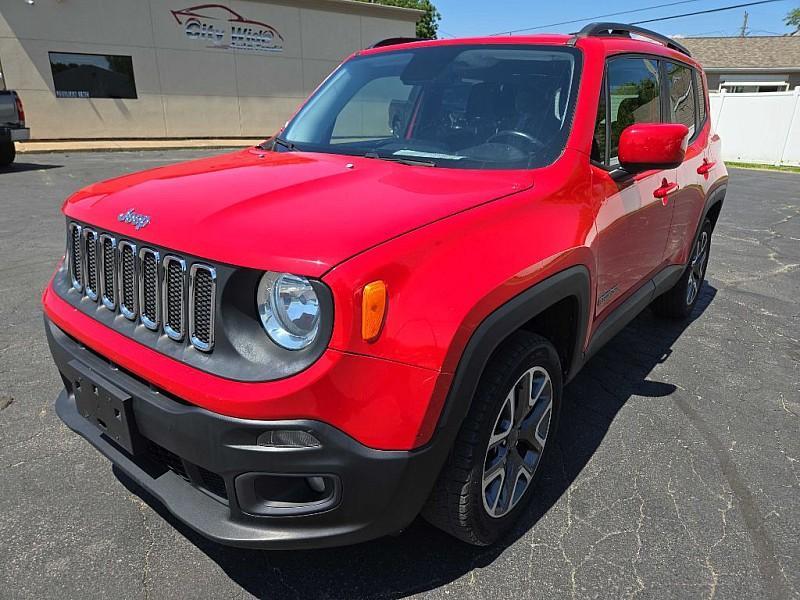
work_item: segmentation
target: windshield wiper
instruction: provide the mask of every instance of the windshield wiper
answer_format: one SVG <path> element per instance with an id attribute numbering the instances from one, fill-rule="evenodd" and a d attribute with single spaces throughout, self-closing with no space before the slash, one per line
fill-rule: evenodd
<path id="1" fill-rule="evenodd" d="M 376 159 L 413 166 L 435 167 L 437 164 L 431 161 L 420 160 L 402 157 L 390 156 L 382 156 L 374 152 L 368 152 L 363 155 L 366 158 Z"/>
<path id="2" fill-rule="evenodd" d="M 283 139 L 278 136 L 274 136 L 272 139 L 272 144 L 273 150 L 276 145 L 281 146 L 285 148 L 290 151 L 294 151 L 298 150 L 297 146 L 293 143 L 289 141 Z"/>

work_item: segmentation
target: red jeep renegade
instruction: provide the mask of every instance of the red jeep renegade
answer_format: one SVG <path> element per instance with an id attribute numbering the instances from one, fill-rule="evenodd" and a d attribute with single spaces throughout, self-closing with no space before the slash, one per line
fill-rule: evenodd
<path id="1" fill-rule="evenodd" d="M 652 31 L 602 22 L 570 35 L 419 41 L 391 39 L 354 54 L 332 73 L 276 136 L 258 147 L 123 177 L 89 186 L 65 201 L 67 255 L 43 295 L 47 337 L 65 386 L 55 404 L 60 418 L 192 528 L 221 543 L 248 547 L 285 548 L 353 543 L 402 530 L 418 515 L 473 545 L 490 544 L 511 527 L 536 491 L 537 477 L 553 443 L 564 386 L 602 345 L 647 306 L 667 317 L 687 317 L 695 305 L 708 261 L 710 239 L 725 196 L 727 178 L 718 137 L 711 131 L 704 73 L 683 46 Z"/>

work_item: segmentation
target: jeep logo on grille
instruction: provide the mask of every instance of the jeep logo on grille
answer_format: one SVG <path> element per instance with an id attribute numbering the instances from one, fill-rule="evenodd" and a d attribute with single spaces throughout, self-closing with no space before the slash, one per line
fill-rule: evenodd
<path id="1" fill-rule="evenodd" d="M 134 209 L 131 208 L 126 212 L 118 214 L 118 221 L 134 225 L 136 230 L 138 230 L 149 224 L 150 220 L 150 216 L 136 213 Z"/>

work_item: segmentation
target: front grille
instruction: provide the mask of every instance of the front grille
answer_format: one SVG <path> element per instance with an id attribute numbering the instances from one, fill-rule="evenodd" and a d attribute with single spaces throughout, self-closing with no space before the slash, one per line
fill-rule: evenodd
<path id="1" fill-rule="evenodd" d="M 117 283 L 116 238 L 107 234 L 100 235 L 100 294 L 103 305 L 110 310 L 116 310 Z"/>
<path id="2" fill-rule="evenodd" d="M 205 352 L 213 350 L 216 298 L 216 270 L 207 264 L 193 263 L 190 268 L 183 258 L 170 254 L 162 259 L 159 250 L 147 247 L 139 248 L 136 242 L 125 240 L 118 240 L 109 233 L 99 233 L 71 221 L 68 226 L 67 249 L 68 266 L 72 287 L 96 302 L 100 297 L 107 310 L 118 311 L 132 322 L 138 320 L 146 327 L 157 332 L 162 330 L 172 340 L 182 343 L 188 337 L 194 347 Z"/>
<path id="3" fill-rule="evenodd" d="M 68 258 L 70 275 L 73 287 L 79 291 L 83 291 L 83 284 L 82 237 L 82 227 L 74 223 L 70 223 L 68 233 L 68 247 L 69 253 Z"/>
<path id="4" fill-rule="evenodd" d="M 179 341 L 183 339 L 185 332 L 185 299 L 186 262 L 178 257 L 171 255 L 164 257 L 164 276 L 162 305 L 164 306 L 164 329 L 168 336 Z"/>
<path id="5" fill-rule="evenodd" d="M 136 275 L 136 246 L 130 242 L 126 241 L 119 242 L 119 252 L 118 256 L 119 264 L 119 273 L 118 277 L 119 283 L 120 311 L 125 317 L 131 320 L 135 320 L 138 315 L 138 281 Z"/>
<path id="6" fill-rule="evenodd" d="M 93 301 L 97 301 L 98 297 L 98 271 L 97 248 L 97 233 L 93 230 L 84 227 L 83 234 L 83 249 L 85 254 L 84 269 L 84 282 L 86 295 Z"/>
<path id="7" fill-rule="evenodd" d="M 200 349 L 212 348 L 214 340 L 213 334 L 214 324 L 214 303 L 216 283 L 216 271 L 211 266 L 196 263 L 191 266 L 190 274 L 189 293 L 190 335 L 192 343 Z"/>
<path id="8" fill-rule="evenodd" d="M 142 248 L 139 253 L 140 266 L 139 279 L 139 303 L 141 314 L 141 322 L 151 330 L 158 330 L 160 323 L 159 274 L 160 255 L 158 251 L 148 248 Z"/>

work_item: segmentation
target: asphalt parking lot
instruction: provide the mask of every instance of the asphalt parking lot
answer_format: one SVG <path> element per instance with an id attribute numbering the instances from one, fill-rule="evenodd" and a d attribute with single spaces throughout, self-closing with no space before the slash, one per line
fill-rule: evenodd
<path id="1" fill-rule="evenodd" d="M 714 238 L 706 285 L 690 323 L 661 322 L 646 311 L 603 350 L 567 389 L 557 448 L 531 510 L 516 531 L 498 547 L 483 550 L 465 546 L 418 520 L 404 534 L 353 547 L 308 552 L 265 552 L 230 549 L 210 543 L 174 521 L 155 501 L 136 495 L 140 491 L 85 442 L 58 421 L 52 404 L 62 384 L 48 354 L 38 298 L 64 248 L 64 223 L 58 209 L 62 200 L 75 189 L 98 179 L 208 154 L 216 151 L 133 152 L 21 155 L 13 169 L 0 173 L 0 268 L 3 301 L 0 310 L 0 598 L 397 598 L 406 596 L 508 598 L 596 597 L 685 598 L 800 598 L 800 174 L 732 170 L 728 196 Z"/>

